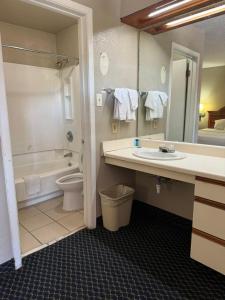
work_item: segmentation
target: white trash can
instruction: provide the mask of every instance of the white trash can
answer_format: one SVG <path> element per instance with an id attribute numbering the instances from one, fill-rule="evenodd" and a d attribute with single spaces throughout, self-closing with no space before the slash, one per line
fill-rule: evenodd
<path id="1" fill-rule="evenodd" d="M 133 188 L 123 185 L 115 185 L 99 193 L 101 198 L 102 215 L 103 219 L 103 224 L 105 228 L 111 231 L 117 231 L 121 227 L 129 225 L 130 220 L 132 205 L 134 192 Z"/>

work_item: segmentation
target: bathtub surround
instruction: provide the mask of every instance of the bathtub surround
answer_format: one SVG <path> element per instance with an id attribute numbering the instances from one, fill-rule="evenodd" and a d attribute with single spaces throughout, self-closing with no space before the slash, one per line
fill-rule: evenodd
<path id="1" fill-rule="evenodd" d="M 26 207 L 54 198 L 63 194 L 62 190 L 57 186 L 56 181 L 62 177 L 70 174 L 79 172 L 79 165 L 78 160 L 76 161 L 74 160 L 70 162 L 71 166 L 68 166 L 68 161 L 64 158 L 60 159 L 52 160 L 48 160 L 45 162 L 39 162 L 15 167 L 15 173 L 17 177 L 15 179 L 16 193 L 18 205 L 19 208 Z M 32 173 L 39 177 L 41 190 L 37 193 L 32 195 L 28 195 L 26 190 L 25 183 L 25 177 L 33 176 Z"/>
<path id="2" fill-rule="evenodd" d="M 79 66 L 72 66 L 59 70 L 47 68 L 17 64 L 5 63 L 4 66 L 6 82 L 7 97 L 13 156 L 17 197 L 20 207 L 31 205 L 63 194 L 56 184 L 56 180 L 77 170 L 80 164 L 81 138 L 80 100 L 79 77 Z M 69 121 L 65 120 L 63 89 L 64 80 L 71 80 L 71 97 L 74 113 L 73 119 Z M 23 177 L 35 175 L 40 176 L 41 190 L 33 195 L 27 195 Z M 66 132 L 70 130 L 74 131 L 74 142 L 70 143 L 66 141 Z M 73 157 L 69 159 L 63 157 L 66 151 L 73 151 Z M 73 165 L 71 167 L 67 166 L 69 162 Z"/>
<path id="3" fill-rule="evenodd" d="M 55 149 L 63 149 L 63 111 L 60 84 L 59 71 L 55 69 L 23 65 L 19 64 L 5 63 L 4 67 L 6 82 L 7 99 L 9 114 L 10 130 L 11 134 L 12 148 L 13 155 L 23 154 L 31 152 L 38 152 L 47 151 Z"/>

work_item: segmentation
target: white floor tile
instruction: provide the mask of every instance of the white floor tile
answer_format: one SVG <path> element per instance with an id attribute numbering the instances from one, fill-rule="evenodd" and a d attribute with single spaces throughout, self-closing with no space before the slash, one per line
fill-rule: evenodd
<path id="1" fill-rule="evenodd" d="M 49 200 L 36 205 L 35 204 L 36 208 L 37 208 L 42 211 L 46 211 L 54 208 L 58 206 L 62 203 L 63 199 L 63 197 L 60 197 L 52 199 Z"/>
<path id="2" fill-rule="evenodd" d="M 70 231 L 72 231 L 76 229 L 77 228 L 84 226 L 84 222 L 82 214 L 78 212 L 76 212 L 69 215 L 62 218 L 63 219 L 58 220 L 58 223 L 61 224 Z"/>
<path id="3" fill-rule="evenodd" d="M 44 213 L 54 220 L 56 221 L 66 216 L 67 216 L 72 213 L 71 211 L 69 212 L 62 209 L 62 205 L 58 205 L 60 206 L 54 207 L 54 208 L 47 211 L 44 211 Z"/>
<path id="4" fill-rule="evenodd" d="M 42 243 L 48 243 L 67 234 L 69 232 L 64 227 L 54 222 L 39 229 L 32 231 L 32 234 Z"/>
<path id="5" fill-rule="evenodd" d="M 25 219 L 26 218 L 35 216 L 39 214 L 40 212 L 40 210 L 39 210 L 33 206 L 31 206 L 29 207 L 20 209 L 18 213 L 19 215 L 19 220 Z"/>
<path id="6" fill-rule="evenodd" d="M 20 225 L 20 235 L 21 249 L 22 253 L 28 252 L 29 251 L 42 245 L 41 244 L 41 243 L 32 236 L 32 234 L 27 231 L 22 227 Z"/>
<path id="7" fill-rule="evenodd" d="M 42 213 L 39 214 L 31 217 L 27 217 L 25 218 L 20 220 L 20 222 L 28 231 L 32 231 L 34 230 L 42 227 L 53 222 L 53 220 L 44 214 Z"/>

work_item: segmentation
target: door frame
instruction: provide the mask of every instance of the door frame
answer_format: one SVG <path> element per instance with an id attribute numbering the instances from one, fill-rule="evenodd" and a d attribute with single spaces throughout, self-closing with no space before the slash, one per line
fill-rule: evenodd
<path id="1" fill-rule="evenodd" d="M 181 53 L 188 58 L 188 57 L 192 57 L 195 61 L 197 65 L 196 78 L 196 87 L 194 92 L 193 105 L 193 113 L 195 117 L 194 120 L 194 128 L 193 132 L 192 143 L 196 143 L 197 139 L 198 131 L 199 110 L 200 94 L 200 72 L 201 68 L 200 57 L 200 53 L 199 53 L 184 46 L 176 43 L 172 41 L 171 54 L 170 64 L 169 81 L 169 100 L 167 110 L 166 134 L 166 138 L 168 137 L 169 131 L 169 122 L 171 106 L 171 100 L 170 102 L 172 91 L 172 75 L 173 59 L 175 52 L 179 52 Z"/>
<path id="2" fill-rule="evenodd" d="M 34 5 L 62 14 L 78 19 L 79 47 L 81 90 L 82 117 L 83 145 L 84 162 L 83 165 L 84 187 L 84 224 L 90 229 L 96 228 L 96 150 L 95 127 L 95 102 L 94 79 L 94 61 L 93 38 L 93 16 L 92 9 L 77 3 L 71 0 L 17 0 L 29 4 Z M 1 108 L 0 113 L 0 131 L 5 183 L 11 238 L 12 252 L 16 270 L 22 266 L 22 259 L 20 247 L 19 227 L 18 218 L 18 212 L 14 179 L 12 155 L 9 124 L 3 65 L 2 52 L 2 46 L 0 52 L 0 104 Z"/>

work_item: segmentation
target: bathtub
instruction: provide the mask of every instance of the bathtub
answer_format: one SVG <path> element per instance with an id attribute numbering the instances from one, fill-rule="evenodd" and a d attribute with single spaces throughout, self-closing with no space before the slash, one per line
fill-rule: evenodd
<path id="1" fill-rule="evenodd" d="M 79 172 L 78 163 L 72 162 L 72 166 L 68 166 L 68 159 L 58 159 L 56 160 L 48 161 L 32 164 L 18 165 L 14 167 L 15 182 L 17 202 L 18 202 L 18 207 L 20 208 L 28 206 L 57 197 L 64 194 L 63 193 L 56 184 L 56 180 L 63 176 L 68 175 L 72 173 Z M 27 196 L 25 186 L 24 180 L 24 176 L 35 175 L 40 175 L 41 185 L 41 191 L 36 194 L 31 196 Z"/>

